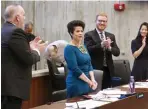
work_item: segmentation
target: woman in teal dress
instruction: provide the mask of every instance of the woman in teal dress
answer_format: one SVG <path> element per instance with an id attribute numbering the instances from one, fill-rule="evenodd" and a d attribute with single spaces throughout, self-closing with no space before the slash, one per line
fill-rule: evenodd
<path id="1" fill-rule="evenodd" d="M 84 45 L 82 45 L 83 35 L 83 31 L 85 27 L 85 23 L 79 20 L 75 20 L 73 21 L 72 21 L 67 24 L 68 32 L 70 35 L 72 39 L 70 43 L 66 46 L 64 51 L 64 55 L 67 65 L 69 71 L 66 79 L 67 97 L 67 98 L 71 98 L 77 96 L 84 95 L 82 94 L 87 94 L 92 91 L 96 89 L 97 87 L 97 83 L 95 80 L 93 70 L 91 63 L 91 60 L 89 55 Z"/>

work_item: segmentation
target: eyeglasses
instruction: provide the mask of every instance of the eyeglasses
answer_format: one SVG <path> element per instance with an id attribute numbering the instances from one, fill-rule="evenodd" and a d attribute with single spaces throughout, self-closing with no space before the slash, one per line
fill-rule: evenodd
<path id="1" fill-rule="evenodd" d="M 98 23 L 103 23 L 101 22 L 105 23 L 108 21 L 105 20 L 97 20 Z"/>

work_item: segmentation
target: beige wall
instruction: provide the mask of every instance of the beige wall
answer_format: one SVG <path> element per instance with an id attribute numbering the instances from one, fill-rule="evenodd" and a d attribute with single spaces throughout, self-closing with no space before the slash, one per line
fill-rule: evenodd
<path id="1" fill-rule="evenodd" d="M 108 24 L 108 26 L 106 30 L 115 34 L 117 43 L 121 51 L 121 55 L 117 58 L 114 59 L 129 59 L 132 67 L 133 62 L 133 58 L 131 54 L 130 43 L 131 45 L 131 40 L 136 37 L 140 24 L 145 21 L 148 22 L 148 2 L 146 1 L 144 2 L 124 1 L 126 7 L 125 11 L 121 12 L 119 12 L 115 11 L 113 5 L 117 2 L 111 1 L 84 1 L 86 2 L 78 1 L 77 2 L 71 1 L 19 1 L 15 2 L 11 1 L 2 1 L 2 13 L 7 5 L 14 3 L 18 3 L 22 5 L 24 8 L 26 12 L 26 21 L 33 21 L 35 28 L 34 30 L 35 34 L 40 35 L 44 40 L 48 40 L 50 42 L 61 39 L 64 39 L 68 41 L 70 40 L 70 36 L 68 35 L 66 26 L 68 22 L 72 20 L 77 19 L 83 20 L 86 24 L 86 27 L 85 32 L 88 32 L 87 31 L 95 28 L 95 18 L 96 14 L 100 12 L 104 12 L 107 13 L 109 19 Z M 45 63 L 45 59 L 41 59 L 43 60 L 38 64 L 39 69 L 46 67 Z"/>

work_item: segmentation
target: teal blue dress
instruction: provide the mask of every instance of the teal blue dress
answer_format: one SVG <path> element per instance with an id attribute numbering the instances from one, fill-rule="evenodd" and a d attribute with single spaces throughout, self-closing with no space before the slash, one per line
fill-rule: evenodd
<path id="1" fill-rule="evenodd" d="M 81 95 L 86 94 L 92 91 L 92 90 L 87 83 L 80 79 L 79 76 L 83 73 L 89 78 L 90 78 L 89 71 L 92 71 L 93 69 L 91 64 L 91 60 L 89 55 L 85 47 L 83 46 L 82 46 L 79 48 L 75 46 L 71 45 L 68 44 L 65 48 L 64 52 L 64 56 L 67 63 L 68 70 L 69 70 L 66 80 L 67 96 L 67 98 L 71 98 L 76 96 L 80 96 Z"/>

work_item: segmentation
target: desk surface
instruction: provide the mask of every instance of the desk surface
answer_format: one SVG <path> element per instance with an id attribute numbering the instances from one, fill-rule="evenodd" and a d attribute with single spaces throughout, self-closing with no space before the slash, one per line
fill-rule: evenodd
<path id="1" fill-rule="evenodd" d="M 44 76 L 49 75 L 49 70 L 47 69 L 42 69 L 40 70 L 32 71 L 32 78 Z"/>
<path id="2" fill-rule="evenodd" d="M 98 108 L 101 109 L 148 109 L 148 92 L 144 92 L 143 95 L 144 93 L 144 97 L 142 98 L 137 99 L 137 97 L 135 95 L 122 100 L 118 101 L 105 105 L 104 105 Z"/>
<path id="3" fill-rule="evenodd" d="M 146 89 L 136 89 L 137 94 L 138 93 L 142 92 L 144 95 L 144 97 L 142 98 L 137 99 L 135 95 L 127 98 L 125 99 L 120 100 L 115 102 L 104 105 L 99 107 L 99 109 L 148 109 L 148 88 L 144 88 Z M 64 109 L 65 107 L 66 100 L 61 100 L 63 101 L 60 101 L 53 103 L 50 105 L 45 105 L 33 108 L 30 109 Z M 76 97 L 78 98 L 73 98 L 69 100 L 69 102 L 81 100 L 83 99 L 80 97 Z M 125 88 L 119 87 L 123 90 L 127 90 L 129 89 Z"/>

